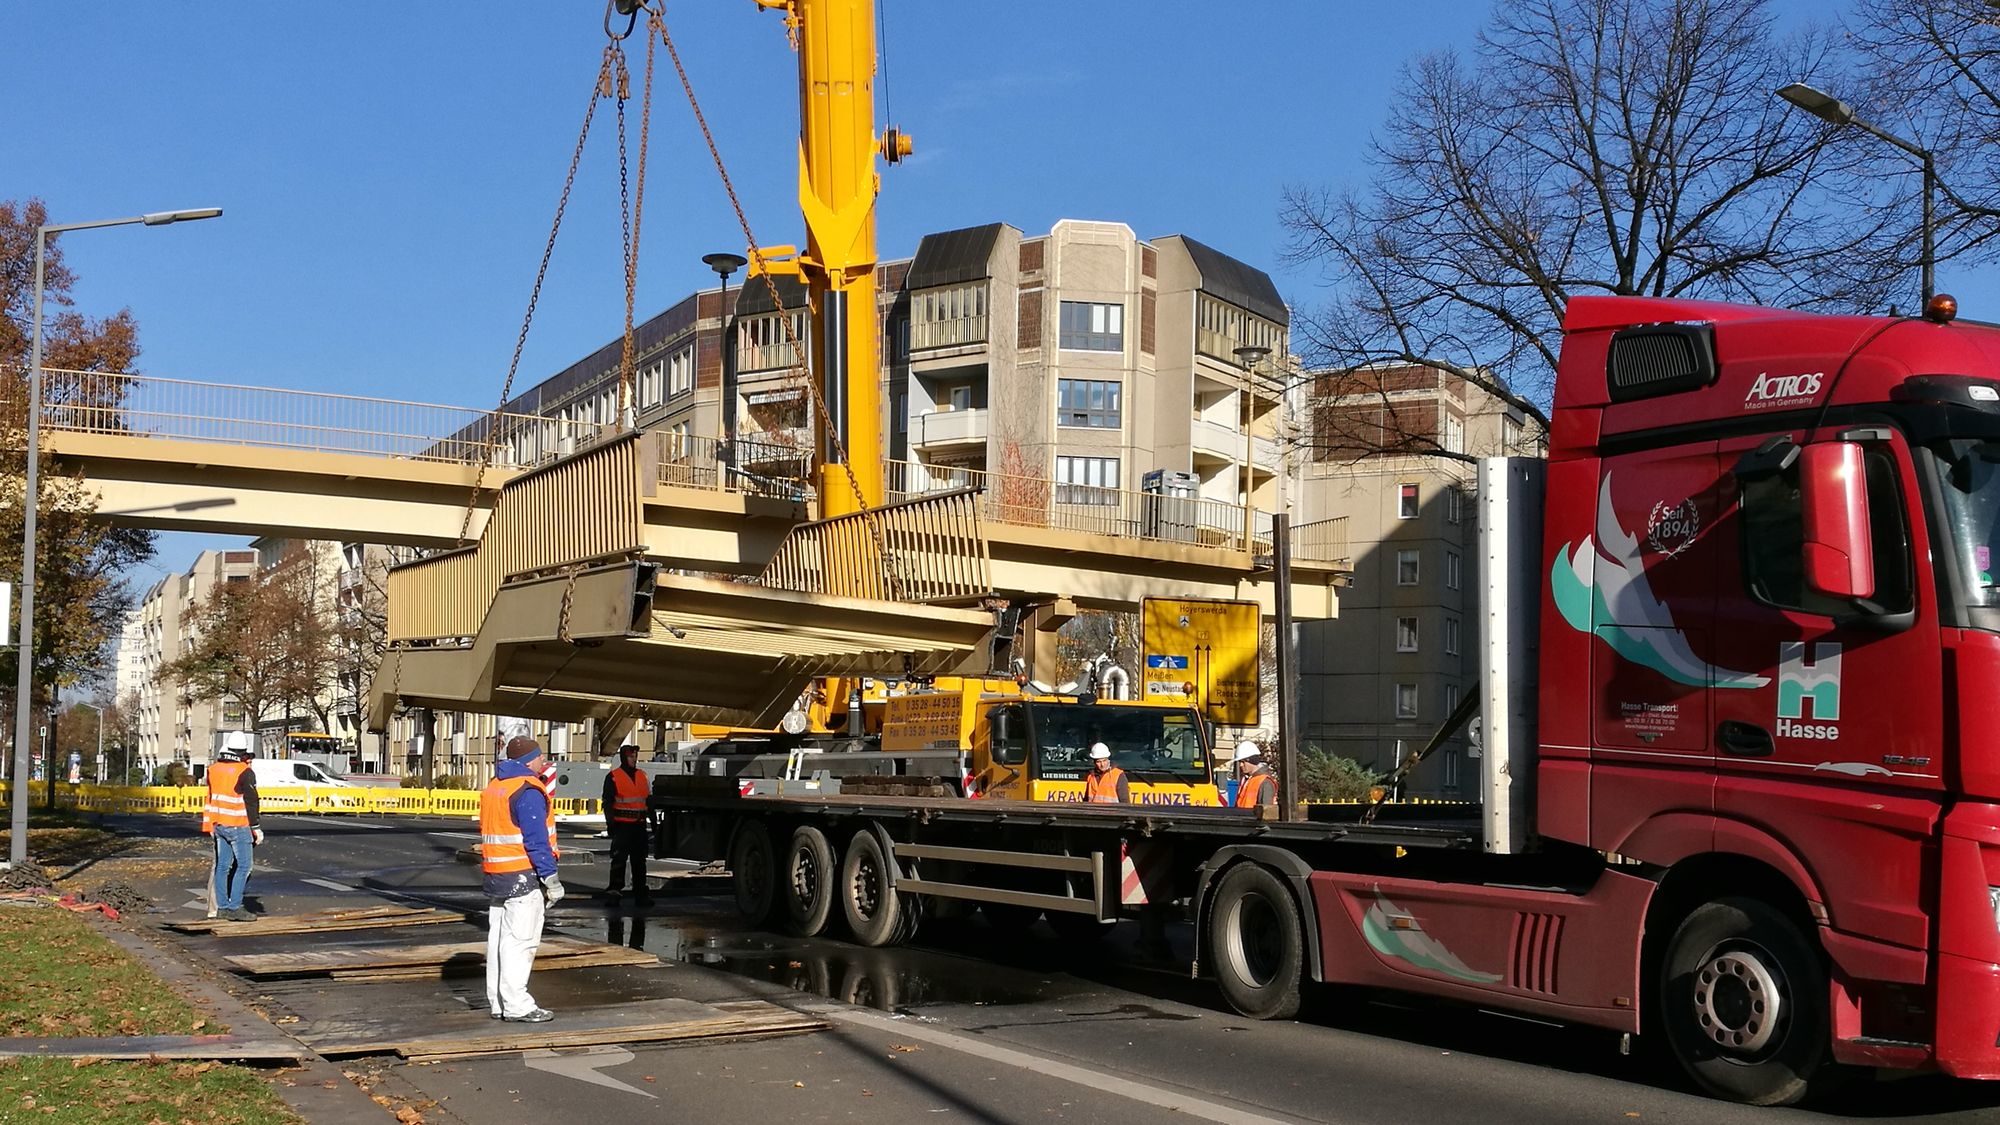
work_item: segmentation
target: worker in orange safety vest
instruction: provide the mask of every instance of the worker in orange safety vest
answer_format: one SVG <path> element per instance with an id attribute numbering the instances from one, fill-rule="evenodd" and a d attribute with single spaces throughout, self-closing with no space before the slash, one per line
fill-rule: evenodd
<path id="1" fill-rule="evenodd" d="M 546 908 L 560 902 L 565 893 L 556 866 L 558 852 L 550 771 L 539 743 L 524 734 L 507 742 L 507 758 L 496 765 L 494 779 L 481 791 L 480 824 L 483 888 L 488 898 L 487 995 L 492 1017 L 515 1022 L 540 1023 L 554 1018 L 528 992 L 527 983 L 542 934 Z"/>
<path id="2" fill-rule="evenodd" d="M 206 793 L 201 818 L 202 831 L 213 839 L 208 916 L 248 922 L 256 917 L 243 904 L 253 860 L 254 846 L 263 844 L 258 795 L 251 765 L 251 734 L 239 731 L 224 733 L 223 744 L 205 774 Z"/>
<path id="3" fill-rule="evenodd" d="M 1234 807 L 1241 808 L 1276 807 L 1278 802 L 1277 781 L 1275 773 L 1264 759 L 1261 750 L 1255 742 L 1245 740 L 1238 743 L 1233 758 L 1238 778 L 1238 785 L 1233 803 Z"/>
<path id="4" fill-rule="evenodd" d="M 629 741 L 620 747 L 618 766 L 610 770 L 603 787 L 602 798 L 610 841 L 610 873 L 605 897 L 608 902 L 616 902 L 622 895 L 629 866 L 636 903 L 641 907 L 650 905 L 651 899 L 646 869 L 648 824 L 647 799 L 650 793 L 650 777 L 638 767 L 639 746 Z"/>
<path id="5" fill-rule="evenodd" d="M 1085 778 L 1085 802 L 1090 803 L 1129 803 L 1131 799 L 1129 782 L 1123 770 L 1111 764 L 1111 752 L 1106 744 L 1098 742 L 1092 745 L 1089 751 L 1091 771 Z"/>

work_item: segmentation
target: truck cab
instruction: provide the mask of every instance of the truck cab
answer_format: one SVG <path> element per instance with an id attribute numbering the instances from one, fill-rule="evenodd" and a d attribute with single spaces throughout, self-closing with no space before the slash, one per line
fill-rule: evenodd
<path id="1" fill-rule="evenodd" d="M 1112 765 L 1128 774 L 1133 804 L 1218 806 L 1222 802 L 1211 776 L 1211 747 L 1206 726 L 1194 708 L 1129 702 L 1026 698 L 990 706 L 972 748 L 975 776 L 981 796 L 1036 801 L 1082 801 L 1091 745 L 1102 741 L 1111 752 Z"/>

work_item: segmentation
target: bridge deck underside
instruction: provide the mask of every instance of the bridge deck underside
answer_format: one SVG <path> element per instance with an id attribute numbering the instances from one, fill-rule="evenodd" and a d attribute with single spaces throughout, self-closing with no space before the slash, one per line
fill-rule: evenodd
<path id="1" fill-rule="evenodd" d="M 660 574 L 646 587 L 652 568 L 629 562 L 568 577 L 535 578 L 501 587 L 478 637 L 465 644 L 389 651 L 371 689 L 371 726 L 381 730 L 398 704 L 556 719 L 602 718 L 635 708 L 662 719 L 773 727 L 814 677 L 951 673 L 976 660 L 992 624 L 989 613 L 804 595 L 722 580 Z"/>

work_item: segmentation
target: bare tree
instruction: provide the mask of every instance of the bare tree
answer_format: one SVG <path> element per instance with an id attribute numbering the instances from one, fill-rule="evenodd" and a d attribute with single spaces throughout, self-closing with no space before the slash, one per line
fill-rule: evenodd
<path id="1" fill-rule="evenodd" d="M 1944 191 L 1939 222 L 1939 256 L 1990 255 L 2000 231 L 2000 90 L 2000 12 L 1984 0 L 1861 0 L 1849 21 L 1855 45 L 1865 58 L 1866 72 L 1854 91 L 1830 90 L 1855 102 L 1860 115 L 1931 150 Z M 1858 147 L 1882 143 L 1851 130 L 1841 140 Z"/>
<path id="2" fill-rule="evenodd" d="M 1892 208 L 1856 206 L 1896 189 L 1859 175 L 1878 155 L 1829 144 L 1829 129 L 1774 98 L 1775 87 L 1828 72 L 1831 37 L 1817 30 L 1780 40 L 1764 0 L 1517 0 L 1501 4 L 1468 58 L 1449 51 L 1419 56 L 1404 67 L 1388 121 L 1371 149 L 1372 181 L 1364 191 L 1293 187 L 1282 204 L 1290 262 L 1317 267 L 1333 291 L 1330 303 L 1293 323 L 1294 347 L 1312 367 L 1339 370 L 1387 363 L 1434 367 L 1484 388 L 1540 422 L 1551 392 L 1565 304 L 1575 295 L 1612 294 L 1733 299 L 1802 306 L 1869 307 L 1882 301 L 1896 275 L 1898 232 Z"/>

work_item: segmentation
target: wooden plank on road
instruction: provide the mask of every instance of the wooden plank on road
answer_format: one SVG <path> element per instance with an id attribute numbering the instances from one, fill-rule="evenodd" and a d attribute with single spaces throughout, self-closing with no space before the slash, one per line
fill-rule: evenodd
<path id="1" fill-rule="evenodd" d="M 719 1006 L 682 999 L 668 999 L 583 1009 L 565 1009 L 554 1022 L 545 1024 L 496 1023 L 486 1011 L 474 1010 L 370 1020 L 323 1020 L 300 1037 L 323 1056 L 395 1053 L 407 1058 L 459 1057 L 537 1049 L 695 1039 L 793 1034 L 824 1029 L 824 1021 L 760 1001 Z"/>
<path id="2" fill-rule="evenodd" d="M 459 960 L 484 962 L 486 951 L 485 940 L 469 942 L 369 947 L 341 947 L 229 956 L 224 959 L 237 971 L 253 976 L 315 975 L 351 970 L 434 968 Z M 535 961 L 538 969 L 547 961 L 585 954 L 600 955 L 620 948 L 566 937 L 544 938 Z M 627 951 L 622 957 L 634 954 L 648 961 L 658 960 L 655 956 L 638 951 Z"/>
<path id="3" fill-rule="evenodd" d="M 424 908 L 383 907 L 360 911 L 318 912 L 304 915 L 264 917 L 252 922 L 236 922 L 206 919 L 169 923 L 169 928 L 188 933 L 206 933 L 218 937 L 252 937 L 427 925 L 466 921 L 464 913 Z"/>
<path id="4" fill-rule="evenodd" d="M 0 1038 L 0 1057 L 47 1057 L 80 1059 L 135 1060 L 155 1059 L 241 1061 L 302 1061 L 306 1052 L 293 1040 L 282 1038 L 253 1039 L 231 1035 L 181 1036 L 23 1038 Z"/>

